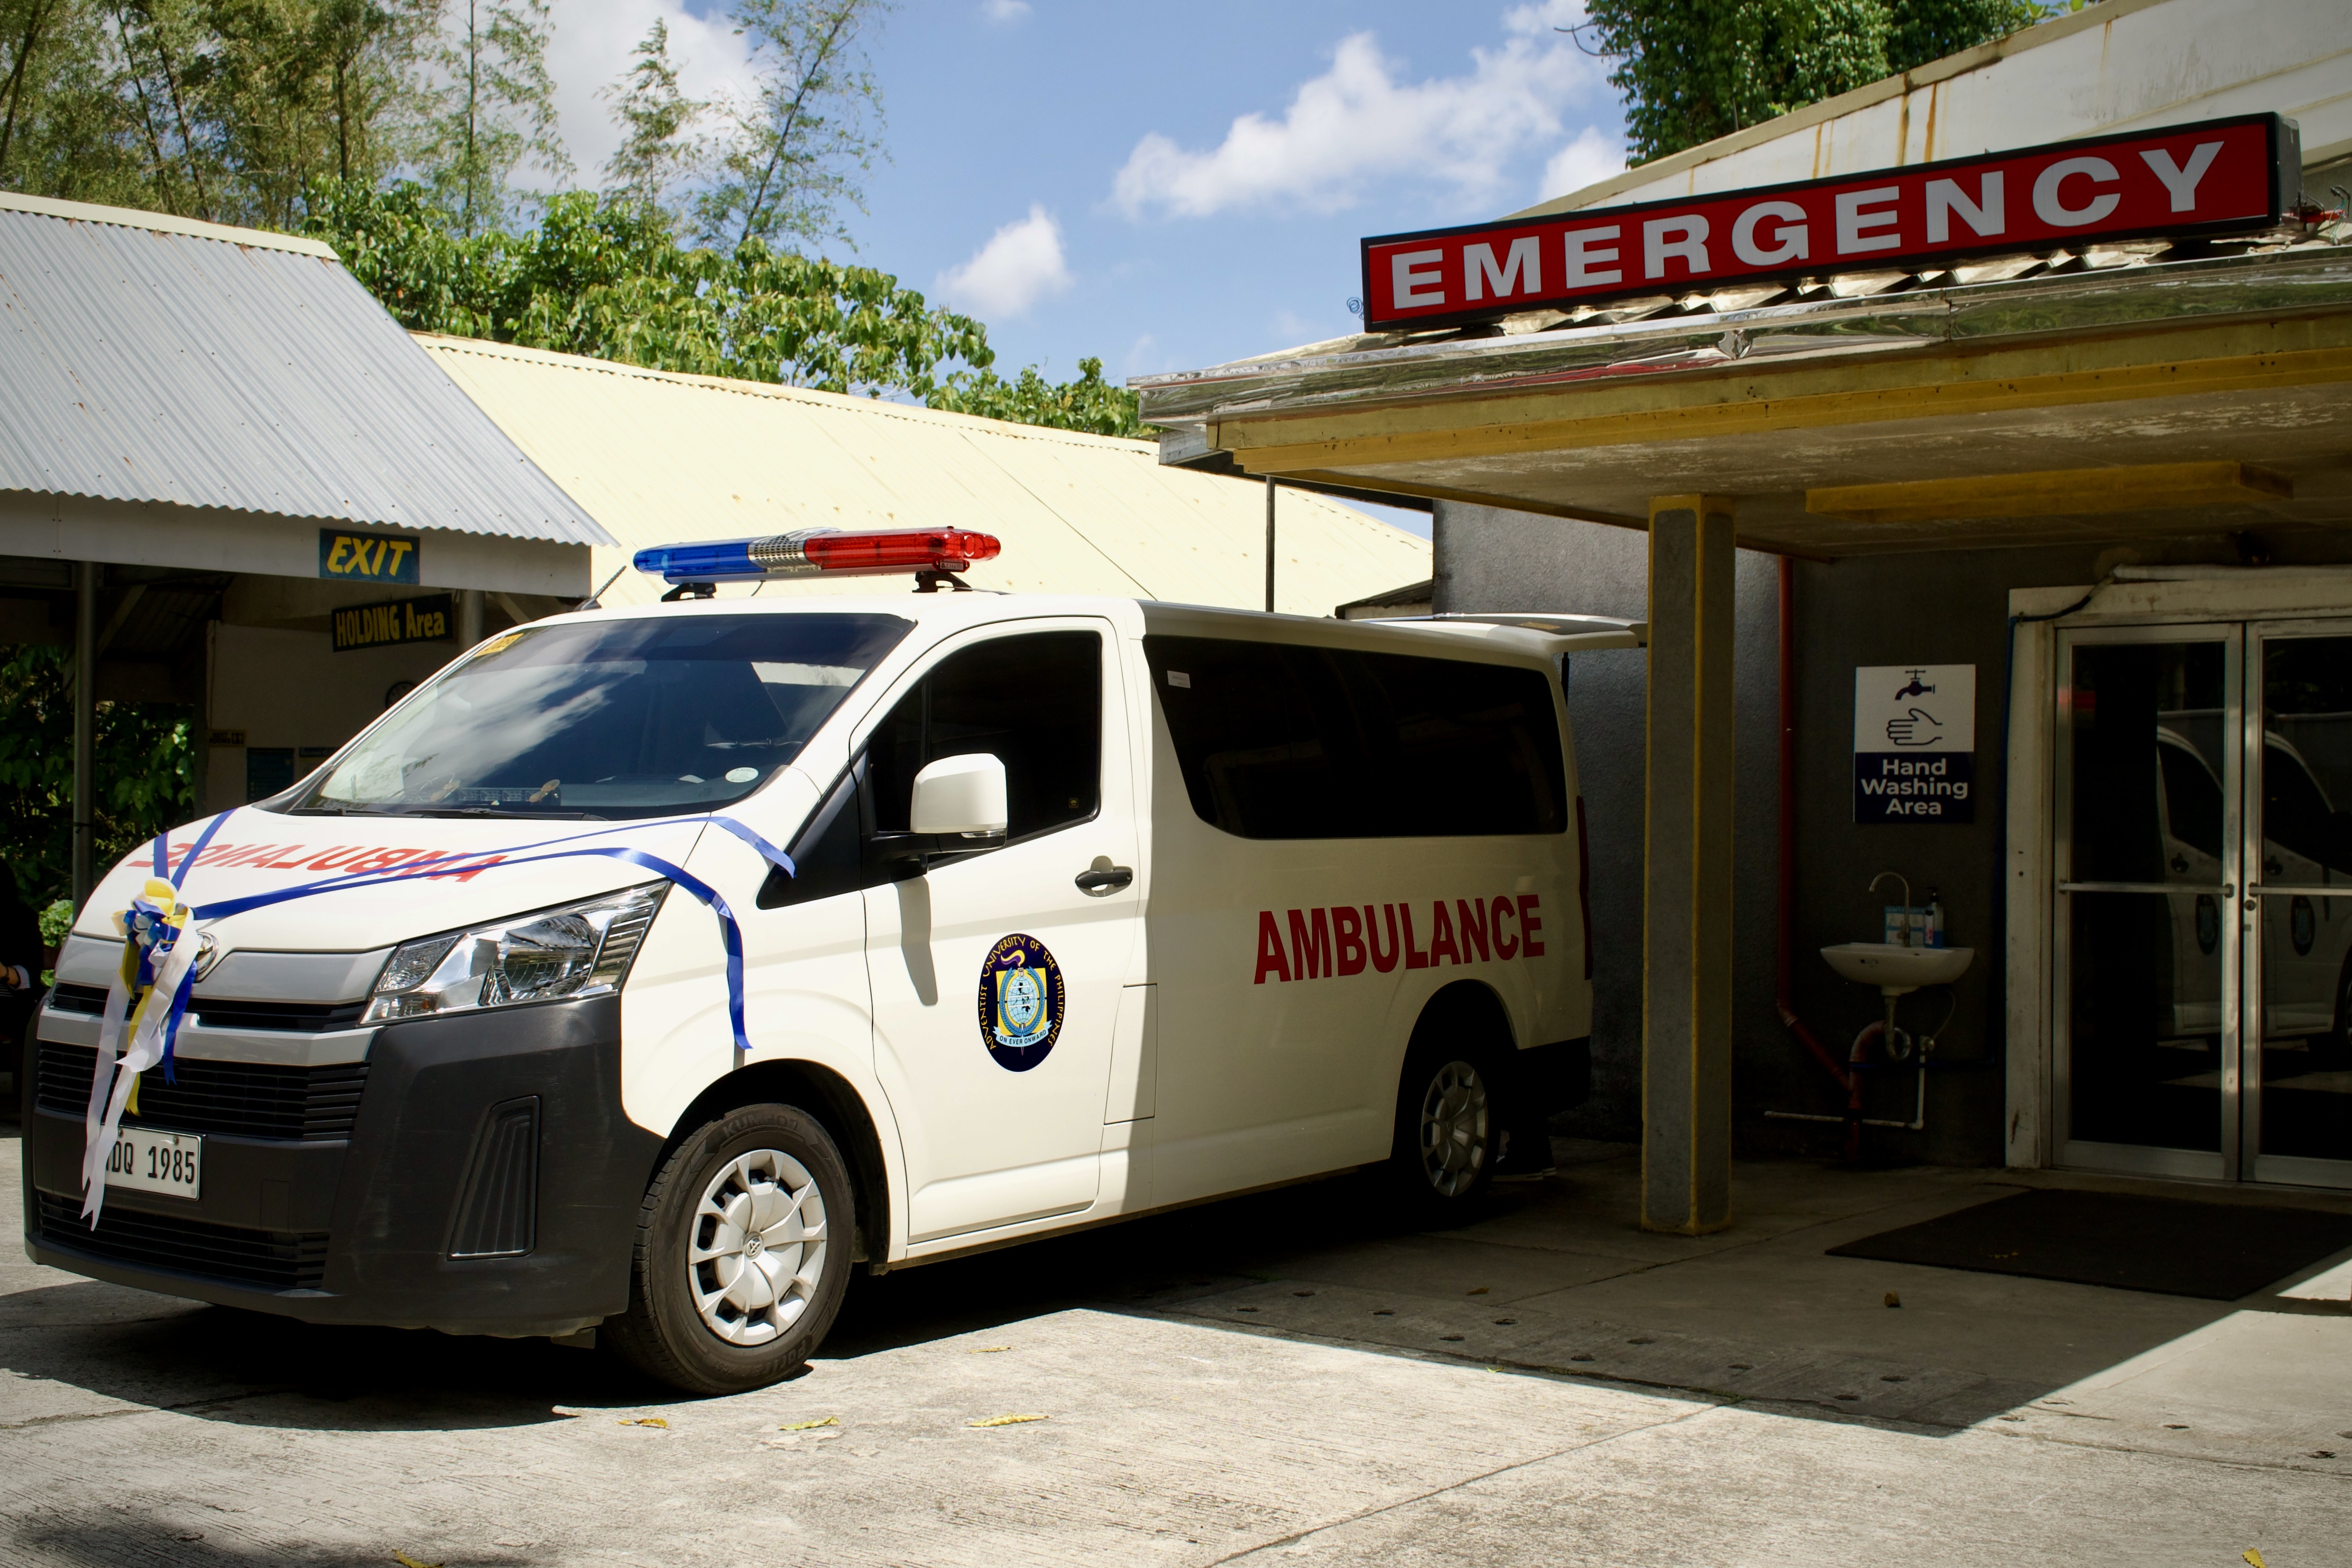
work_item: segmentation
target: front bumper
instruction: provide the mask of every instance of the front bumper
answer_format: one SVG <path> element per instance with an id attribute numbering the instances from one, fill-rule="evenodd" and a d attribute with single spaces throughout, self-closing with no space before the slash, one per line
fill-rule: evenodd
<path id="1" fill-rule="evenodd" d="M 79 1220 L 83 1120 L 37 1104 L 34 1072 L 26 1073 L 26 1236 L 33 1261 L 139 1289 L 321 1322 L 434 1328 L 454 1332 L 523 1335 L 567 1333 L 625 1310 L 639 1208 L 664 1140 L 628 1121 L 620 1100 L 620 999 L 607 996 L 393 1024 L 378 1031 L 368 1052 L 365 1085 L 348 1139 L 298 1141 L 206 1134 L 203 1196 L 194 1201 L 110 1188 L 97 1232 Z"/>

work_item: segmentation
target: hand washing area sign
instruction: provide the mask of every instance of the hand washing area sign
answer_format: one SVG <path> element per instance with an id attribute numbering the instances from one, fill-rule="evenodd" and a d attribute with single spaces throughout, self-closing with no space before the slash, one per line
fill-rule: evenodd
<path id="1" fill-rule="evenodd" d="M 1976 668 L 1972 665 L 1857 667 L 1855 676 L 1853 751 L 1854 820 L 1858 823 L 1972 822 Z"/>

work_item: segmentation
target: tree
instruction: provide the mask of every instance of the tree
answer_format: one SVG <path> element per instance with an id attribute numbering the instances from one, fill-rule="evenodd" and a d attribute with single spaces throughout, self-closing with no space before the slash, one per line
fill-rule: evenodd
<path id="1" fill-rule="evenodd" d="M 380 179 L 415 142 L 425 56 L 445 0 L 0 0 L 0 184 L 36 194 L 161 210 L 255 226 L 286 228 L 299 223 L 304 190 L 317 174 Z"/>
<path id="2" fill-rule="evenodd" d="M 881 149 L 882 96 L 865 58 L 864 34 L 888 9 L 889 0 L 735 0 L 736 31 L 751 40 L 752 60 L 761 72 L 759 92 L 750 103 L 728 105 L 730 126 L 712 181 L 695 199 L 696 233 L 706 244 L 731 246 L 752 240 L 849 241 L 836 214 L 843 202 L 862 209 L 863 193 L 857 180 Z"/>
<path id="3" fill-rule="evenodd" d="M 425 159 L 433 189 L 449 221 L 466 237 L 499 226 L 512 216 L 514 195 L 510 184 L 517 168 L 528 158 L 561 179 L 572 171 L 557 133 L 554 85 L 544 58 L 552 28 L 549 0 L 453 0 L 454 26 L 436 53 L 444 80 Z"/>
<path id="4" fill-rule="evenodd" d="M 0 48 L 5 48 L 5 73 L 0 77 L 0 187 L 83 201 L 140 205 L 169 205 L 153 198 L 143 148 L 133 135 L 110 19 L 94 0 L 0 0 Z"/>
<path id="5" fill-rule="evenodd" d="M 1135 438 L 1148 437 L 1153 429 L 1140 422 L 1137 395 L 1103 380 L 1100 358 L 1080 359 L 1080 379 L 1058 384 L 1046 381 L 1036 366 L 1025 367 L 1015 380 L 1007 381 L 990 370 L 957 373 L 927 396 L 929 407 L 1019 423 Z"/>
<path id="6" fill-rule="evenodd" d="M 635 51 L 635 65 L 621 80 L 603 89 L 625 138 L 605 166 L 606 195 L 667 208 L 671 189 L 698 172 L 707 151 L 691 134 L 710 106 L 707 102 L 688 98 L 680 88 L 677 68 L 669 58 L 667 22 L 657 17 Z"/>
<path id="7" fill-rule="evenodd" d="M 982 372 L 994 362 L 982 324 L 937 307 L 886 272 L 778 251 L 755 238 L 725 252 L 680 245 L 665 213 L 649 204 L 573 192 L 549 198 L 539 226 L 520 234 L 456 235 L 440 223 L 426 192 L 410 183 L 388 190 L 324 182 L 312 192 L 310 232 L 332 243 L 349 268 L 404 325 L 669 370 L 848 392 L 928 397 L 940 387 L 940 367 L 951 362 Z"/>
<path id="8" fill-rule="evenodd" d="M 65 649 L 45 644 L 0 647 L 0 855 L 26 902 L 37 908 L 70 890 L 73 712 L 70 660 Z M 95 753 L 100 787 L 96 806 L 94 862 L 101 868 L 195 811 L 192 710 L 181 704 L 100 701 L 96 708 Z"/>
<path id="9" fill-rule="evenodd" d="M 2032 25 L 2043 15 L 2037 0 L 1591 0 L 1589 12 L 1601 52 L 1620 60 L 1609 79 L 1625 94 L 1628 141 L 1636 162 L 1662 157 Z"/>

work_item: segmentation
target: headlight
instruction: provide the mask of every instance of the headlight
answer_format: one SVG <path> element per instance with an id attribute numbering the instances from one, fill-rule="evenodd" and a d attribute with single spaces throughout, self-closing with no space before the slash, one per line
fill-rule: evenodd
<path id="1" fill-rule="evenodd" d="M 641 942 L 671 884 L 660 881 L 588 901 L 404 943 L 394 951 L 380 975 L 362 1022 L 374 1023 L 559 998 L 606 994 L 619 990 Z"/>

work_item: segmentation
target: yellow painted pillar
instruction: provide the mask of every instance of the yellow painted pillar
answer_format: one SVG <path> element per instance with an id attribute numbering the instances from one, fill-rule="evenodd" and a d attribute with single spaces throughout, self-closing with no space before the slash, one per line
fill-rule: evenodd
<path id="1" fill-rule="evenodd" d="M 1728 497 L 1687 495 L 1653 498 L 1650 515 L 1643 970 L 1643 1127 L 1642 1222 L 1644 1229 L 1694 1235 L 1721 1229 L 1730 1223 L 1734 765 L 1734 507 Z"/>

